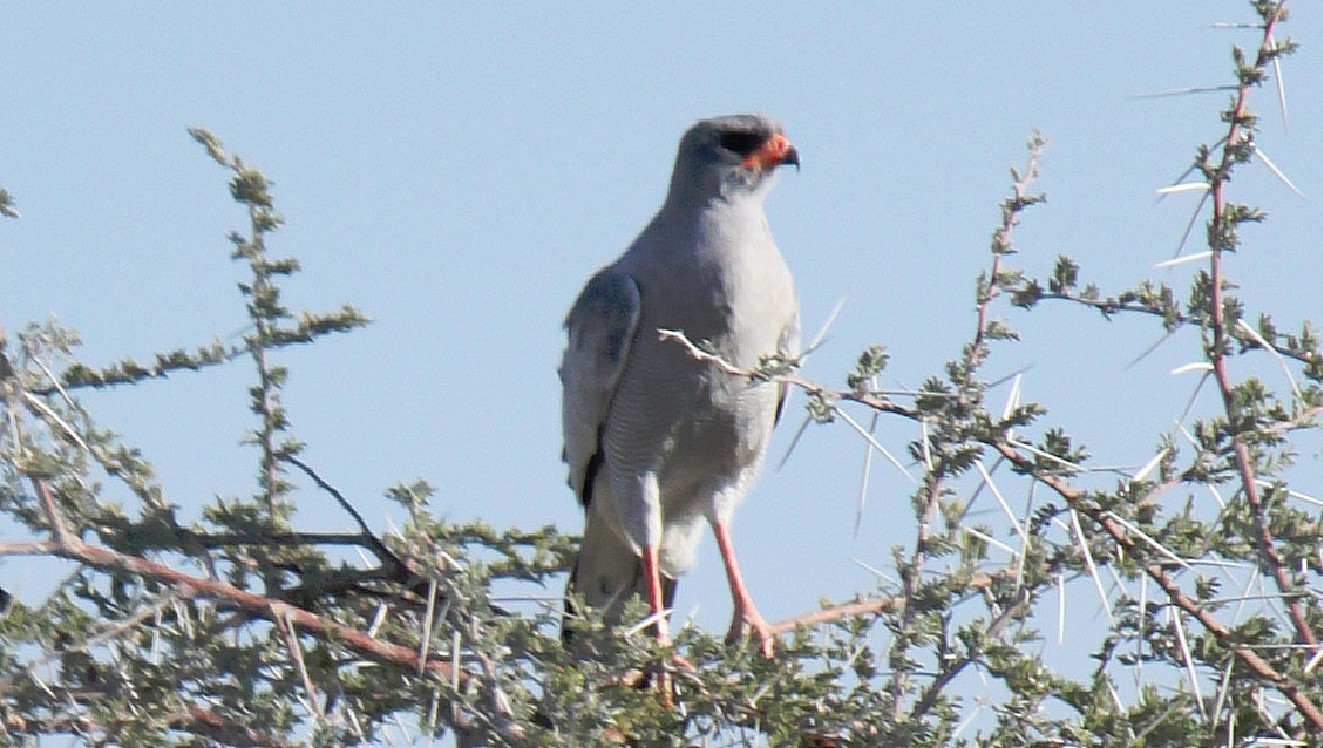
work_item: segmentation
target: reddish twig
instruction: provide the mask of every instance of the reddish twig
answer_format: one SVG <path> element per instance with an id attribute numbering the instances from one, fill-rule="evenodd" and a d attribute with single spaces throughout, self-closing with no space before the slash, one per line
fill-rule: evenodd
<path id="1" fill-rule="evenodd" d="M 237 725 L 211 710 L 198 706 L 187 706 L 168 717 L 168 724 L 173 729 L 212 739 L 219 743 L 236 748 L 280 748 L 294 744 L 271 733 Z M 2 726 L 8 736 L 13 736 L 21 734 L 39 736 L 66 733 L 84 734 L 91 730 L 101 728 L 84 715 L 37 718 L 11 713 L 6 715 Z M 82 701 L 78 694 L 62 694 L 72 700 Z"/>
<path id="2" fill-rule="evenodd" d="M 791 632 L 800 627 L 813 627 L 855 617 L 874 616 L 894 611 L 902 606 L 904 600 L 898 596 L 866 599 L 858 598 L 850 602 L 833 605 L 819 610 L 785 619 L 770 625 L 772 632 L 779 635 Z M 991 574 L 975 574 L 964 588 L 971 590 L 987 590 L 996 580 L 1015 576 L 1012 572 L 998 572 Z"/>
<path id="3" fill-rule="evenodd" d="M 1170 601 L 1188 615 L 1196 619 L 1226 648 L 1233 652 L 1240 661 L 1258 676 L 1271 682 L 1299 711 L 1317 732 L 1323 732 L 1323 713 L 1294 681 L 1275 669 L 1248 646 L 1234 640 L 1232 632 L 1213 616 L 1211 612 L 1186 595 L 1177 583 L 1165 570 L 1161 563 L 1147 563 L 1146 544 L 1131 533 L 1107 513 L 1087 501 L 1084 493 L 1072 487 L 1060 476 L 1036 470 L 1034 462 L 1005 441 L 988 439 L 987 443 L 1019 469 L 1032 475 L 1059 495 L 1074 509 L 1100 525 L 1110 538 L 1130 556 L 1143 564 L 1144 571 L 1164 592 Z"/>
<path id="4" fill-rule="evenodd" d="M 983 647 L 971 647 L 962 654 L 950 660 L 943 658 L 939 666 L 939 671 L 925 687 L 909 713 L 909 720 L 916 720 L 928 714 L 933 708 L 948 685 L 983 654 Z M 1030 598 L 1030 588 L 1022 585 L 1017 591 L 1014 600 L 1007 602 L 989 624 L 986 631 L 986 640 L 994 640 L 1000 638 L 1001 634 L 1023 610 Z"/>
<path id="5" fill-rule="evenodd" d="M 915 621 L 918 615 L 918 598 L 924 566 L 927 562 L 930 537 L 930 519 L 941 495 L 944 474 L 928 465 L 924 475 L 924 485 L 925 501 L 921 510 L 916 512 L 917 526 L 916 542 L 908 564 L 901 569 L 902 581 L 902 609 L 900 626 L 893 640 L 890 656 L 890 663 L 894 673 L 891 685 L 893 704 L 892 719 L 898 722 L 904 719 L 904 696 L 909 684 L 909 675 L 913 668 L 907 666 L 905 653 L 911 643 Z"/>
<path id="6" fill-rule="evenodd" d="M 1274 668 L 1250 648 L 1234 640 L 1233 633 L 1208 611 L 1185 594 L 1160 563 L 1143 563 L 1144 572 L 1163 590 L 1170 602 L 1198 621 L 1218 640 L 1219 644 L 1233 653 L 1239 661 L 1260 677 L 1273 683 L 1279 692 L 1288 699 L 1316 731 L 1323 732 L 1323 713 L 1298 684 Z M 994 449 L 1018 469 L 1045 484 L 1065 500 L 1070 507 L 1098 523 L 1112 540 L 1133 558 L 1142 562 L 1147 559 L 1146 542 L 1136 538 L 1118 522 L 1086 501 L 1084 493 L 1075 489 L 1062 477 L 1039 470 L 1033 460 L 1020 453 L 1016 447 L 1003 438 L 983 437 L 979 442 Z M 778 633 L 791 629 L 801 621 L 807 626 L 856 615 L 865 615 L 886 612 L 893 609 L 900 602 L 892 597 L 852 603 L 776 624 L 774 628 Z M 881 398 L 861 393 L 843 392 L 835 393 L 808 382 L 806 391 L 830 399 L 848 400 L 914 420 L 921 418 L 917 411 Z M 800 377 L 792 375 L 774 378 L 798 386 L 805 382 Z"/>
<path id="7" fill-rule="evenodd" d="M 49 542 L 42 544 L 23 544 L 21 550 L 27 555 L 38 553 L 63 558 L 101 569 L 114 569 L 174 586 L 181 597 L 194 597 L 221 600 L 236 608 L 277 624 L 283 620 L 289 625 L 324 637 L 376 662 L 420 669 L 447 680 L 453 676 L 450 664 L 437 658 L 420 664 L 418 656 L 412 648 L 378 640 L 349 626 L 322 618 L 302 608 L 235 587 L 219 580 L 192 576 L 163 564 L 87 543 L 64 530 L 63 536 L 57 531 Z M 54 500 L 44 480 L 34 479 L 48 512 L 55 511 Z"/>
<path id="8" fill-rule="evenodd" d="M 231 746 L 250 746 L 254 748 L 273 748 L 292 744 L 282 738 L 270 733 L 249 728 L 241 728 L 236 732 L 236 728 L 214 712 L 198 706 L 192 706 L 186 708 L 172 720 L 172 725 L 180 729 L 186 729 L 195 734 L 207 736 Z"/>
<path id="9" fill-rule="evenodd" d="M 298 646 L 292 635 L 295 630 L 302 630 L 331 642 L 377 663 L 416 669 L 455 684 L 465 684 L 471 676 L 465 671 L 453 667 L 450 662 L 436 657 L 421 658 L 413 648 L 379 640 L 350 626 L 320 617 L 308 610 L 235 587 L 219 580 L 193 576 L 154 561 L 89 544 L 65 529 L 51 490 L 43 479 L 32 478 L 54 527 L 51 540 L 44 543 L 9 544 L 3 548 L 16 554 L 59 557 L 101 570 L 116 570 L 173 586 L 179 597 L 212 599 L 287 629 L 291 635 L 291 647 Z M 520 739 L 524 733 L 518 725 L 510 724 L 502 727 L 502 731 L 509 739 Z"/>
<path id="10" fill-rule="evenodd" d="M 47 516 L 53 540 L 56 544 L 63 545 L 76 538 L 70 533 L 53 495 L 46 482 L 33 477 L 32 481 L 37 490 L 42 502 L 43 509 Z"/>
<path id="11" fill-rule="evenodd" d="M 1255 527 L 1255 542 L 1263 562 L 1282 596 L 1295 631 L 1297 641 L 1316 648 L 1317 642 L 1282 560 L 1275 548 L 1271 533 L 1264 519 L 1264 511 L 1249 450 L 1241 436 L 1237 434 L 1233 439 L 1234 460 Z M 1212 344 L 1210 354 L 1215 376 L 1230 425 L 1235 409 L 1235 394 L 1226 363 L 1226 351 L 1229 339 L 1223 307 L 1222 248 L 1210 240 L 1211 311 Z M 1238 71 L 1241 77 L 1235 101 L 1230 114 L 1227 134 L 1223 142 L 1221 162 L 1211 185 L 1213 212 L 1210 236 L 1219 232 L 1226 215 L 1224 188 L 1234 162 L 1233 149 L 1242 139 L 1242 123 L 1252 82 Z M 1255 69 L 1263 69 L 1268 62 L 1268 45 L 1272 44 L 1274 26 L 1284 9 L 1284 1 L 1266 18 L 1255 62 Z"/>
<path id="12" fill-rule="evenodd" d="M 858 599 L 849 603 L 840 604 L 780 621 L 769 626 L 770 631 L 776 635 L 788 633 L 800 627 L 812 627 L 849 618 L 877 615 L 895 610 L 903 604 L 903 599 L 898 597 L 884 597 L 886 598 Z"/>

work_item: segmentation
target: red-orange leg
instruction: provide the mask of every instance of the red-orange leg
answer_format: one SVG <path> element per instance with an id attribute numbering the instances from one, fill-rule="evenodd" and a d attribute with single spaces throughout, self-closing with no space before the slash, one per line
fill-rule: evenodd
<path id="1" fill-rule="evenodd" d="M 647 582 L 647 592 L 651 611 L 655 620 L 656 640 L 661 644 L 669 644 L 668 612 L 664 606 L 663 595 L 659 565 L 659 550 L 654 546 L 643 547 L 642 557 L 643 569 Z M 664 669 L 656 676 L 656 684 L 665 705 L 670 708 L 672 701 L 669 679 Z"/>
<path id="2" fill-rule="evenodd" d="M 726 638 L 727 644 L 733 644 L 739 641 L 747 624 L 758 641 L 759 646 L 764 656 L 769 658 L 773 656 L 776 639 L 770 628 L 758 612 L 746 588 L 739 569 L 727 523 L 717 522 L 713 526 L 722 559 L 725 567 L 734 607 L 732 623 Z"/>

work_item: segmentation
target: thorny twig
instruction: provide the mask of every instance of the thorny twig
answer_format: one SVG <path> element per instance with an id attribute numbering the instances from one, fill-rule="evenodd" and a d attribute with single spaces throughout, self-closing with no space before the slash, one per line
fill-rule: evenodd
<path id="1" fill-rule="evenodd" d="M 1195 619 L 1252 672 L 1273 684 L 1316 730 L 1323 731 L 1323 713 L 1296 682 L 1273 667 L 1249 647 L 1239 642 L 1232 631 L 1222 624 L 1210 611 L 1188 596 L 1167 572 L 1163 561 L 1149 562 L 1149 544 L 1137 538 L 1110 514 L 1088 500 L 1086 492 L 1075 488 L 1061 475 L 1040 469 L 1034 459 L 1021 452 L 1022 444 L 1012 442 L 1002 435 L 977 436 L 979 443 L 996 451 L 1016 468 L 1050 488 L 1073 509 L 1098 524 L 1126 555 L 1142 563 L 1145 574 L 1161 588 L 1170 602 Z M 834 392 L 808 382 L 797 375 L 775 375 L 773 380 L 804 388 L 808 393 L 859 403 L 876 410 L 919 421 L 923 416 L 916 410 L 867 393 L 853 392 Z M 773 629 L 778 633 L 790 630 L 799 625 L 811 625 L 859 614 L 875 614 L 891 610 L 904 601 L 893 598 L 882 598 L 877 600 L 856 602 L 778 623 Z M 739 376 L 756 376 L 754 371 L 738 371 Z"/>
<path id="2" fill-rule="evenodd" d="M 1224 289 L 1222 259 L 1225 249 L 1212 241 L 1212 237 L 1223 230 L 1223 224 L 1229 222 L 1224 194 L 1225 185 L 1236 162 L 1236 151 L 1233 147 L 1247 138 L 1245 117 L 1249 90 L 1257 80 L 1240 69 L 1240 84 L 1229 116 L 1228 132 L 1223 142 L 1221 160 L 1211 183 L 1213 215 L 1210 221 L 1211 328 L 1212 338 L 1209 354 L 1229 424 L 1233 422 L 1237 411 L 1235 387 L 1227 370 L 1227 353 L 1228 333 L 1223 300 Z M 1255 526 L 1258 550 L 1283 599 L 1295 630 L 1297 641 L 1314 647 L 1318 644 L 1300 601 L 1293 596 L 1296 590 L 1275 547 L 1265 520 L 1253 462 L 1243 436 L 1237 433 L 1233 438 L 1234 460 Z M 1262 37 L 1254 64 L 1254 70 L 1263 70 L 1273 52 L 1273 31 L 1275 24 L 1284 12 L 1284 2 L 1266 14 Z"/>

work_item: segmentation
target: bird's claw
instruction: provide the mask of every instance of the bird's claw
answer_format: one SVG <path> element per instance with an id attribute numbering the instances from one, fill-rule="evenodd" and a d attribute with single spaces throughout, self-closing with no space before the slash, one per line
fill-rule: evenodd
<path id="1" fill-rule="evenodd" d="M 751 612 L 737 611 L 726 637 L 726 642 L 729 647 L 738 643 L 744 637 L 746 626 L 756 640 L 761 654 L 768 659 L 773 659 L 777 639 L 775 634 L 763 618 L 755 611 Z"/>
<path id="2" fill-rule="evenodd" d="M 683 673 L 695 674 L 698 670 L 686 659 L 678 655 L 672 655 L 669 665 L 661 664 L 657 668 L 646 671 L 638 670 L 632 670 L 619 681 L 625 685 L 637 688 L 654 688 L 660 696 L 664 707 L 672 708 L 674 696 L 673 692 L 676 674 Z"/>

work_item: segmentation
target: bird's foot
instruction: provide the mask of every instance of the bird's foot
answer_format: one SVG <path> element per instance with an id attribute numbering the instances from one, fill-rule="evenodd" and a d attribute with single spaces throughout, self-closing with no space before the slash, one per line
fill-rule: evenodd
<path id="1" fill-rule="evenodd" d="M 669 665 L 660 665 L 657 670 L 652 672 L 649 680 L 660 695 L 663 705 L 668 709 L 674 707 L 674 688 L 677 673 L 690 672 L 695 672 L 695 668 L 684 658 L 677 655 L 672 657 Z"/>
<path id="2" fill-rule="evenodd" d="M 672 655 L 669 664 L 659 664 L 654 668 L 650 668 L 646 671 L 633 670 L 628 673 L 620 682 L 635 688 L 654 688 L 659 694 L 664 706 L 670 709 L 673 705 L 674 693 L 674 685 L 677 674 L 694 673 L 698 670 L 686 659 L 678 655 Z"/>
<path id="3" fill-rule="evenodd" d="M 765 658 L 772 659 L 774 655 L 775 646 L 777 639 L 771 628 L 756 610 L 751 607 L 746 610 L 736 610 L 729 630 L 726 637 L 727 646 L 737 644 L 744 636 L 746 627 L 756 640 L 760 651 Z"/>
<path id="4" fill-rule="evenodd" d="M 664 668 L 655 674 L 654 681 L 655 686 L 660 696 L 663 705 L 666 709 L 670 709 L 674 707 L 673 679 Z"/>
<path id="5" fill-rule="evenodd" d="M 673 707 L 673 702 L 677 675 L 692 674 L 697 673 L 697 669 L 685 658 L 678 655 L 672 655 L 669 666 L 664 666 L 657 674 L 657 687 L 662 696 L 663 705 L 669 708 Z"/>

